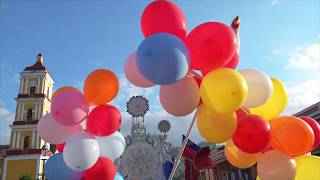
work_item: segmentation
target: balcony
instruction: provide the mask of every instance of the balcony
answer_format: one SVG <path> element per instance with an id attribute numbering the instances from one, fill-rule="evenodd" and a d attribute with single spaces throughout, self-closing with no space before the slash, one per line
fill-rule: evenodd
<path id="1" fill-rule="evenodd" d="M 18 94 L 17 98 L 35 98 L 33 97 L 37 98 L 41 98 L 48 97 L 46 95 L 41 93 L 42 94 Z"/>
<path id="2" fill-rule="evenodd" d="M 47 150 L 37 149 L 28 149 L 24 150 L 14 149 L 9 149 L 11 150 L 6 150 L 5 156 L 19 155 L 34 154 L 40 154 L 50 156 L 52 155 L 51 151 Z"/>
<path id="3" fill-rule="evenodd" d="M 40 120 L 27 120 L 25 121 L 15 121 L 14 120 L 13 125 L 27 125 L 34 124 L 38 124 L 38 121 Z"/>

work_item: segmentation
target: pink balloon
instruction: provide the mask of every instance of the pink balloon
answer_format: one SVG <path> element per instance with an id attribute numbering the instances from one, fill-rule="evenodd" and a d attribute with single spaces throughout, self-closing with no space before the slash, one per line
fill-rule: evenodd
<path id="1" fill-rule="evenodd" d="M 124 68 L 125 75 L 129 82 L 130 82 L 136 86 L 141 87 L 147 88 L 145 87 L 151 87 L 155 85 L 144 77 L 140 72 L 138 69 L 136 62 L 136 53 L 134 52 L 128 57 L 125 63 Z"/>
<path id="2" fill-rule="evenodd" d="M 312 129 L 314 133 L 314 137 L 315 137 L 314 143 L 311 149 L 311 151 L 316 149 L 319 146 L 320 142 L 320 126 L 317 121 L 309 117 L 305 116 L 300 116 L 302 117 L 298 117 L 300 118 L 310 125 L 310 126 Z"/>
<path id="3" fill-rule="evenodd" d="M 64 91 L 59 94 L 52 100 L 51 111 L 54 118 L 57 122 L 63 125 L 69 126 L 81 123 L 86 117 L 89 111 L 89 106 L 85 98 L 82 94 L 82 93 L 75 91 Z"/>
<path id="4" fill-rule="evenodd" d="M 173 84 L 168 85 L 164 85 L 160 87 L 160 101 L 164 109 L 169 113 L 175 116 L 185 116 L 193 112 L 198 106 L 200 100 L 199 87 L 196 81 L 192 76 L 188 75 L 187 76 L 177 82 Z"/>
<path id="5" fill-rule="evenodd" d="M 85 118 L 80 124 L 83 130 L 86 130 L 87 129 L 86 125 L 87 121 L 87 118 Z M 89 108 L 89 113 L 88 114 L 90 114 L 90 112 L 97 106 L 95 105 L 90 105 Z"/>
<path id="6" fill-rule="evenodd" d="M 58 123 L 53 117 L 51 113 L 48 113 L 39 120 L 38 124 L 38 128 L 39 136 L 47 142 L 51 143 L 52 144 L 60 144 L 65 143 L 70 136 L 78 133 L 82 131 L 82 127 L 78 124 L 79 125 L 69 126 L 65 126 Z"/>

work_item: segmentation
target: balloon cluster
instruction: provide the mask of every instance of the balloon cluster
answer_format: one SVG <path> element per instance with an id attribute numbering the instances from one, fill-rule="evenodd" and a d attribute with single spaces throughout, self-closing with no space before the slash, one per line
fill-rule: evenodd
<path id="1" fill-rule="evenodd" d="M 48 179 L 71 180 L 78 180 L 115 179 L 119 180 L 123 179 L 120 174 L 116 172 L 116 167 L 112 161 L 121 156 L 124 151 L 126 143 L 122 134 L 118 131 L 121 124 L 121 114 L 117 108 L 107 103 L 111 101 L 117 94 L 119 89 L 119 84 L 118 79 L 112 71 L 105 69 L 99 69 L 90 73 L 87 77 L 84 83 L 84 94 L 75 88 L 66 86 L 56 90 L 52 97 L 51 112 L 42 117 L 38 124 L 38 129 L 40 137 L 47 143 L 55 144 L 59 153 L 55 154 L 45 163 L 44 172 Z"/>
<path id="2" fill-rule="evenodd" d="M 198 108 L 197 122 L 198 128 L 202 136 L 211 143 L 225 143 L 225 156 L 232 165 L 239 168 L 247 168 L 257 163 L 258 173 L 261 179 L 289 179 L 307 177 L 311 179 L 320 179 L 320 175 L 315 173 L 317 166 L 311 166 L 320 163 L 320 157 L 306 155 L 319 145 L 320 126 L 315 120 L 305 117 L 279 116 L 287 106 L 288 98 L 285 86 L 280 80 L 270 77 L 264 72 L 254 69 L 235 70 L 239 60 L 240 45 L 239 38 L 236 32 L 239 25 L 238 18 L 234 20 L 231 27 L 221 22 L 206 22 L 196 27 L 187 35 L 186 18 L 178 6 L 168 0 L 156 0 L 149 4 L 142 13 L 141 26 L 145 38 L 139 46 L 136 52 L 130 55 L 125 64 L 124 69 L 127 79 L 133 84 L 140 87 L 149 87 L 160 84 L 160 101 L 164 109 L 169 113 L 176 116 L 186 116 Z M 304 172 L 313 172 L 308 175 Z"/>

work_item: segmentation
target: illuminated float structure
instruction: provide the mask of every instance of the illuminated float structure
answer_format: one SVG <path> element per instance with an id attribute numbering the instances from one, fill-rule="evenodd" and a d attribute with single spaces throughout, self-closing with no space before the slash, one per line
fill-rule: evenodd
<path id="1" fill-rule="evenodd" d="M 179 147 L 173 147 L 167 138 L 170 128 L 170 124 L 167 120 L 163 120 L 158 123 L 158 127 L 160 131 L 160 134 L 153 134 L 147 133 L 147 129 L 144 124 L 145 120 L 145 115 L 149 109 L 149 104 L 147 99 L 142 96 L 133 96 L 127 103 L 127 111 L 132 117 L 132 121 L 131 134 L 125 137 L 126 143 L 126 149 L 121 157 L 114 161 L 118 170 L 126 179 L 131 180 L 166 180 L 163 171 L 163 166 L 166 161 L 172 161 L 172 157 L 173 157 L 178 153 Z M 177 172 L 174 179 L 183 179 L 183 168 L 181 165 L 180 168 Z"/>

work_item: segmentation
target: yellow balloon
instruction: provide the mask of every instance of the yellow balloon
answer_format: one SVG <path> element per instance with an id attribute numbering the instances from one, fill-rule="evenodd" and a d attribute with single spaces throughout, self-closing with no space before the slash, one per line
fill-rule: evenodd
<path id="1" fill-rule="evenodd" d="M 271 96 L 266 103 L 258 107 L 249 109 L 252 114 L 254 114 L 259 115 L 263 117 L 267 120 L 270 120 L 276 117 L 286 108 L 288 101 L 288 97 L 286 88 L 284 84 L 279 80 L 275 78 L 271 78 L 273 85 L 273 92 Z"/>
<path id="2" fill-rule="evenodd" d="M 296 162 L 296 180 L 320 180 L 320 157 L 317 156 L 303 155 L 302 156 L 298 156 L 294 158 Z"/>
<path id="3" fill-rule="evenodd" d="M 212 71 L 205 76 L 202 81 L 200 89 L 200 94 L 201 98 L 206 105 L 210 108 L 217 112 L 224 113 L 232 112 L 241 107 L 245 103 L 248 93 L 248 88 L 245 80 L 240 73 L 232 69 L 226 68 L 221 68 Z"/>
<path id="4" fill-rule="evenodd" d="M 262 179 L 258 176 L 257 175 L 256 180 L 260 180 Z"/>
<path id="5" fill-rule="evenodd" d="M 240 168 L 247 168 L 253 166 L 258 160 L 261 156 L 261 153 L 248 153 L 244 152 L 237 148 L 235 144 L 231 141 L 233 140 L 232 139 L 228 140 L 225 146 L 225 156 L 229 163 L 234 166 Z"/>
<path id="6" fill-rule="evenodd" d="M 226 141 L 230 138 L 231 138 L 235 131 L 237 127 L 237 120 L 235 112 L 223 114 L 212 111 L 211 109 L 202 104 L 199 108 L 198 118 L 197 120 L 197 124 L 199 131 L 203 138 L 212 143 L 222 143 Z"/>

